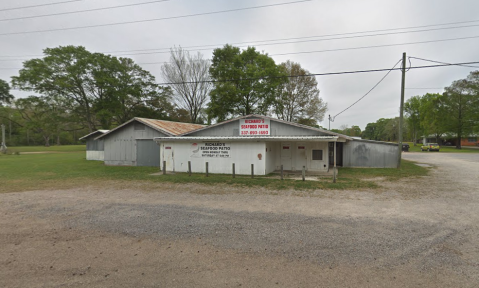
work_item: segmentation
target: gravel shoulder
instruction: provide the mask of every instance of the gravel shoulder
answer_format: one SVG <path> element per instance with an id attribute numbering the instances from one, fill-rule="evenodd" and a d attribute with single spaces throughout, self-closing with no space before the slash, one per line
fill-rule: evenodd
<path id="1" fill-rule="evenodd" d="M 314 287 L 412 287 L 479 287 L 479 221 L 478 208 L 479 158 L 475 155 L 428 153 L 403 153 L 405 159 L 433 165 L 431 176 L 384 183 L 382 191 L 314 191 L 310 194 L 293 191 L 266 191 L 224 186 L 162 184 L 154 189 L 141 187 L 123 189 L 121 183 L 107 183 L 66 190 L 0 194 L 0 287 L 7 287 Z"/>

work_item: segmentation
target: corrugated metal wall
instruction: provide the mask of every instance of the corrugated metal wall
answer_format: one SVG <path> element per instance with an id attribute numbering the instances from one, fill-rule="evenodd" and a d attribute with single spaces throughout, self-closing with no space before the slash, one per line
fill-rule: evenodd
<path id="1" fill-rule="evenodd" d="M 346 142 L 343 147 L 343 167 L 358 167 L 391 168 L 397 168 L 398 146 L 393 144 L 377 142 L 367 141 L 355 140 Z"/>
<path id="2" fill-rule="evenodd" d="M 95 138 L 90 138 L 92 139 L 88 139 L 86 143 L 86 150 L 89 151 L 104 151 L 104 142 L 102 139 L 96 140 L 93 139 Z"/>
<path id="3" fill-rule="evenodd" d="M 153 140 L 154 137 L 165 137 L 166 135 L 145 125 L 136 125 L 136 128 L 133 122 L 105 136 L 104 143 L 104 160 L 106 165 L 135 166 L 159 166 L 161 162 L 159 155 L 159 147 Z M 138 145 L 137 140 L 141 140 L 140 148 Z M 153 153 L 148 157 L 144 156 L 149 153 Z M 138 130 L 143 126 L 144 130 Z M 151 143 L 141 142 L 143 141 L 148 141 Z M 159 158 L 154 158 L 156 154 Z M 138 149 L 146 151 L 138 151 Z"/>

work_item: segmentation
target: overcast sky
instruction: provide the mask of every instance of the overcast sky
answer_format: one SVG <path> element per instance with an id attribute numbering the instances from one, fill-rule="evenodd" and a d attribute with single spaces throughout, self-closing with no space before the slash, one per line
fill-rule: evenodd
<path id="1" fill-rule="evenodd" d="M 162 82 L 160 71 L 161 63 L 169 59 L 169 54 L 162 49 L 179 45 L 183 47 L 213 45 L 200 50 L 205 58 L 211 58 L 213 47 L 220 47 L 226 43 L 240 43 L 247 42 L 270 55 L 278 64 L 287 60 L 297 62 L 311 73 L 319 73 L 392 68 L 405 52 L 410 56 L 451 63 L 479 61 L 479 0 L 317 0 L 307 1 L 281 0 L 244 0 L 240 1 L 224 0 L 172 0 L 163 2 L 150 0 L 69 0 L 0 0 L 0 79 L 10 81 L 10 76 L 16 76 L 24 58 L 40 57 L 44 48 L 65 45 L 81 45 L 93 52 L 105 52 L 124 51 L 110 54 L 130 57 L 155 76 L 158 82 Z M 399 115 L 401 72 L 393 71 L 379 86 L 361 101 L 337 117 L 330 128 L 339 128 L 343 125 L 359 125 L 363 130 L 367 123 L 374 122 L 381 118 L 391 118 Z M 327 114 L 336 115 L 363 96 L 384 76 L 385 72 L 317 77 L 320 95 L 329 107 Z M 406 98 L 427 93 L 439 93 L 454 80 L 465 78 L 474 68 L 452 66 L 436 68 L 408 70 L 406 78 Z M 3 20 L 10 19 L 148 2 L 152 3 L 142 5 L 72 14 L 15 20 Z M 143 21 L 138 23 L 67 30 L 32 33 L 22 33 L 33 31 L 96 25 L 132 21 Z M 289 4 L 214 14 L 212 12 L 270 5 L 289 2 Z M 164 18 L 205 13 L 211 14 L 146 22 L 142 20 Z M 403 45 L 396 44 L 442 40 L 467 37 L 477 37 L 468 39 Z M 434 65 L 432 63 L 411 59 L 411 66 Z M 12 90 L 14 97 L 26 97 L 28 93 Z M 146 52 L 163 52 L 152 54 L 138 54 L 141 49 L 160 49 Z M 362 37 L 355 37 L 361 35 L 392 33 L 409 32 L 405 33 Z M 65 2 L 60 4 L 26 8 L 28 6 L 54 3 Z M 356 34 L 346 33 L 387 30 L 387 31 Z M 321 125 L 328 128 L 327 115 Z M 412 32 L 410 31 L 438 29 L 433 31 Z M 265 40 L 292 39 L 269 42 Z M 330 37 L 312 37 L 340 34 Z M 468 21 L 461 24 L 447 24 Z M 323 40 L 305 42 L 303 40 Z M 235 44 L 241 47 L 246 44 Z M 370 48 L 360 47 L 383 46 Z M 443 28 L 462 27 L 453 29 Z"/>

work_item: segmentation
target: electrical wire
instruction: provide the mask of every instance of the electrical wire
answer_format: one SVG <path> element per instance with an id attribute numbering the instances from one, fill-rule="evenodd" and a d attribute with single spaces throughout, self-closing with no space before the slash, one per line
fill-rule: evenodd
<path id="1" fill-rule="evenodd" d="M 450 63 L 438 61 L 426 59 L 417 57 L 410 56 L 407 58 L 411 59 L 415 59 L 424 61 L 429 62 L 443 64 L 450 64 Z M 473 68 L 479 68 L 478 66 L 459 65 L 456 66 L 459 66 Z"/>
<path id="2" fill-rule="evenodd" d="M 324 35 L 297 37 L 278 39 L 262 40 L 242 42 L 233 42 L 228 44 L 234 45 L 243 44 L 250 44 L 254 46 L 263 46 L 267 44 L 259 44 L 264 42 L 287 41 L 297 39 L 323 38 L 327 37 L 369 33 L 409 29 L 413 29 L 427 27 L 441 26 L 465 23 L 472 23 L 479 22 L 479 20 L 470 20 L 470 21 L 436 24 L 427 25 L 411 27 L 395 28 L 377 30 L 342 33 Z M 167 50 L 168 53 L 171 48 L 150 48 L 148 49 L 124 50 L 108 51 L 104 51 L 100 53 L 110 53 L 114 54 L 118 53 L 129 53 L 123 55 L 139 55 L 160 53 L 154 51 L 163 50 Z M 182 46 L 183 49 L 207 47 L 214 47 L 225 46 L 225 42 L 220 44 L 213 44 L 189 46 Z M 44 55 L 40 55 L 14 55 L 0 56 L 3 58 L 26 57 L 41 57 Z M 393 31 L 392 33 L 376 34 L 352 36 L 355 37 L 366 37 L 388 35 L 396 34 Z M 427 29 L 425 30 L 408 31 L 398 32 L 399 33 L 411 33 L 433 31 L 437 29 Z M 441 29 L 452 29 L 472 27 L 479 26 L 477 25 L 470 25 L 464 26 L 438 28 Z M 338 38 L 333 38 L 310 40 L 311 41 L 322 41 L 342 39 L 349 39 L 349 37 L 342 37 Z M 283 44 L 300 43 L 301 41 L 296 42 L 279 42 L 276 44 Z M 130 53 L 128 52 L 144 52 L 146 51 L 152 51 L 152 53 Z M 28 60 L 26 59 L 14 59 L 17 60 Z M 194 50 L 188 50 L 189 53 Z M 210 49 L 202 49 L 206 51 Z"/>
<path id="3" fill-rule="evenodd" d="M 329 120 L 332 122 L 334 122 L 335 118 L 352 107 L 363 99 L 369 94 L 386 78 L 395 68 L 400 62 L 401 64 L 402 59 L 400 59 L 393 67 L 393 68 L 388 71 L 369 91 L 356 101 L 352 104 L 337 114 L 331 118 L 331 116 Z"/>
<path id="4" fill-rule="evenodd" d="M 74 2 L 78 2 L 83 0 L 70 0 L 68 1 L 57 2 L 51 3 L 40 4 L 36 5 L 26 6 L 11 8 L 0 9 L 0 12 L 5 11 L 17 10 L 30 8 L 34 8 L 39 7 L 56 5 L 61 4 L 69 3 Z"/>
<path id="5" fill-rule="evenodd" d="M 306 2 L 315 1 L 313 0 L 301 0 L 297 1 L 287 2 L 272 4 L 264 5 L 247 7 L 243 8 L 239 8 L 224 10 L 209 12 L 199 13 L 184 15 L 167 17 L 150 19 L 130 21 L 111 23 L 92 25 L 51 29 L 38 30 L 18 32 L 0 33 L 0 36 L 18 35 L 40 33 L 49 32 L 64 31 L 82 29 L 101 27 L 107 27 L 121 25 L 151 22 L 176 19 L 209 15 L 234 12 L 265 8 L 295 4 Z"/>
<path id="6" fill-rule="evenodd" d="M 39 15 L 14 18 L 0 19 L 0 22 L 8 21 L 23 20 L 27 19 L 40 18 L 54 16 L 66 15 L 73 14 L 90 12 L 97 11 L 114 9 L 123 8 L 127 7 L 144 5 L 162 2 L 172 1 L 170 0 L 158 0 L 156 1 L 152 1 L 139 3 L 135 3 L 123 5 L 114 6 L 98 8 L 84 10 L 65 12 L 50 14 Z"/>

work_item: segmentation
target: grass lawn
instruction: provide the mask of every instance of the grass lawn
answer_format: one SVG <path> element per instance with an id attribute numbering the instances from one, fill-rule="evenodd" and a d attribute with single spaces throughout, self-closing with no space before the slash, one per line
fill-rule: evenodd
<path id="1" fill-rule="evenodd" d="M 42 146 L 24 146 L 8 147 L 8 152 L 6 153 L 25 152 L 69 152 L 82 151 L 86 151 L 86 145 L 61 145 L 59 146 L 52 146 L 48 147 Z"/>
<path id="2" fill-rule="evenodd" d="M 475 148 L 466 146 L 462 146 L 462 149 L 456 149 L 455 146 L 440 146 L 440 153 L 479 153 L 479 148 Z M 409 152 L 433 153 L 436 153 L 436 151 L 426 152 L 428 151 L 421 151 L 421 148 L 422 144 L 417 144 L 417 146 L 413 146 L 413 142 L 404 142 L 409 144 L 410 146 Z"/>
<path id="3" fill-rule="evenodd" d="M 321 178 L 317 181 L 300 181 L 289 179 L 281 180 L 269 177 L 259 176 L 252 179 L 248 176 L 238 176 L 234 179 L 229 175 L 211 175 L 207 177 L 203 174 L 194 174 L 190 176 L 185 173 L 180 173 L 168 175 L 154 176 L 149 175 L 160 171 L 155 167 L 131 167 L 105 166 L 101 161 L 85 161 L 85 152 L 75 152 L 75 149 L 84 149 L 84 146 L 66 147 L 59 152 L 69 152 L 66 153 L 26 154 L 14 155 L 0 155 L 0 177 L 1 181 L 0 192 L 12 192 L 47 189 L 65 189 L 89 185 L 108 185 L 105 181 L 116 181 L 121 183 L 120 188 L 130 185 L 167 182 L 172 183 L 182 183 L 223 184 L 252 187 L 256 186 L 274 189 L 297 189 L 301 190 L 316 189 L 355 189 L 380 188 L 374 181 L 364 180 L 379 177 L 392 181 L 405 177 L 411 177 L 427 175 L 428 169 L 403 160 L 401 169 L 340 168 L 338 182 L 333 184 L 331 177 Z M 40 152 L 34 148 L 27 152 Z M 22 147 L 21 151 L 29 150 Z"/>

